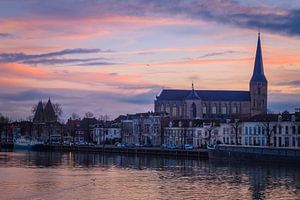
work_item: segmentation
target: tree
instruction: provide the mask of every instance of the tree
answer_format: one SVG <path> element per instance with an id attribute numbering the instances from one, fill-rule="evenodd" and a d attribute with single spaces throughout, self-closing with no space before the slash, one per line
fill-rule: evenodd
<path id="1" fill-rule="evenodd" d="M 217 124 L 215 122 L 211 122 L 209 125 L 205 126 L 205 136 L 206 136 L 205 138 L 209 145 L 211 143 L 211 139 L 213 135 L 213 132 L 214 134 L 217 127 Z"/>
<path id="2" fill-rule="evenodd" d="M 86 112 L 85 114 L 85 118 L 93 118 L 94 114 L 91 112 Z"/>
<path id="3" fill-rule="evenodd" d="M 104 114 L 106 115 L 100 115 L 98 118 L 99 121 L 104 121 L 105 122 L 110 120 L 108 119 L 110 119 L 108 115 Z"/>
<path id="4" fill-rule="evenodd" d="M 276 124 L 272 124 L 272 120 L 267 116 L 261 121 L 263 122 L 261 122 L 266 135 L 267 142 L 267 146 L 271 146 L 272 145 L 271 142 L 271 138 L 276 131 L 277 126 Z"/>
<path id="5" fill-rule="evenodd" d="M 231 127 L 235 136 L 235 144 L 238 145 L 239 143 L 238 144 L 238 139 L 241 134 L 241 123 L 239 119 L 235 119 L 231 121 L 230 124 Z"/>
<path id="6" fill-rule="evenodd" d="M 70 118 L 72 120 L 80 120 L 80 116 L 76 113 L 73 112 Z"/>
<path id="7" fill-rule="evenodd" d="M 5 131 L 6 135 L 6 140 L 7 138 L 7 127 L 10 120 L 8 119 L 10 118 L 3 116 L 0 112 L 0 142 L 2 138 L 2 132 Z"/>

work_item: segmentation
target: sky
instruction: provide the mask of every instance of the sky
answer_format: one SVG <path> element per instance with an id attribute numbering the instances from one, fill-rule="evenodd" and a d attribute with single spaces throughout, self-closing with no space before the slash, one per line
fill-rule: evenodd
<path id="1" fill-rule="evenodd" d="M 82 116 L 87 112 L 92 112 L 96 116 L 108 114 L 112 119 L 121 114 L 153 111 L 154 98 L 165 88 L 181 89 L 190 89 L 193 81 L 196 89 L 248 90 L 254 64 L 254 59 L 257 41 L 257 32 L 261 31 L 261 38 L 265 73 L 269 83 L 268 109 L 275 112 L 291 111 L 300 106 L 300 1 L 296 0 L 283 1 L 275 0 L 206 0 L 68 0 L 54 0 L 50 1 L 28 0 L 24 1 L 14 0 L 0 0 L 0 113 L 15 119 L 25 119 L 31 115 L 32 106 L 40 100 L 47 101 L 50 96 L 52 102 L 61 104 L 63 111 L 62 119 L 66 119 L 74 112 Z"/>

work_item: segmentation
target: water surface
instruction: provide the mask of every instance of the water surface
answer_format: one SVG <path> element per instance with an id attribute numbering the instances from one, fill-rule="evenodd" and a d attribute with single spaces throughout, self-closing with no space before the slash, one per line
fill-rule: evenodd
<path id="1" fill-rule="evenodd" d="M 211 161 L 146 157 L 129 156 L 112 154 L 84 153 L 40 152 L 29 152 L 25 151 L 9 152 L 1 151 L 0 156 L 0 199 L 34 199 L 38 200 L 45 199 L 127 199 L 133 200 L 148 199 L 265 199 L 300 199 L 300 170 L 298 166 L 255 164 L 225 163 L 216 163 Z"/>

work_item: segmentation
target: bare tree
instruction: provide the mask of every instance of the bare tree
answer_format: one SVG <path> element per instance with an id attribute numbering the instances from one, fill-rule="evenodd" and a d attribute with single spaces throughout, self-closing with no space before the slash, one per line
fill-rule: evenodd
<path id="1" fill-rule="evenodd" d="M 109 116 L 107 115 L 100 115 L 98 118 L 99 121 L 104 121 L 105 122 L 110 120 Z"/>
<path id="2" fill-rule="evenodd" d="M 91 112 L 86 112 L 85 115 L 86 118 L 90 118 L 94 117 L 94 114 Z"/>
<path id="3" fill-rule="evenodd" d="M 215 131 L 217 127 L 217 124 L 215 122 L 211 122 L 210 125 L 209 125 L 205 127 L 205 139 L 208 143 L 209 144 L 211 143 L 211 139 L 213 135 L 213 134 Z"/>
<path id="4" fill-rule="evenodd" d="M 80 116 L 76 113 L 73 112 L 70 118 L 72 120 L 80 120 Z"/>
<path id="5" fill-rule="evenodd" d="M 9 118 L 4 116 L 0 113 L 0 143 L 2 139 L 2 132 L 5 131 L 6 137 L 6 141 L 7 139 L 7 129 L 9 121 L 10 121 Z"/>
<path id="6" fill-rule="evenodd" d="M 230 124 L 231 127 L 235 136 L 235 144 L 237 145 L 239 144 L 238 139 L 241 134 L 241 123 L 239 119 L 235 119 L 231 121 Z"/>
<path id="7" fill-rule="evenodd" d="M 271 144 L 271 138 L 276 132 L 277 124 L 273 124 L 272 121 L 272 120 L 267 117 L 263 119 L 261 123 L 266 135 L 267 142 L 267 146 L 270 146 L 274 144 Z"/>

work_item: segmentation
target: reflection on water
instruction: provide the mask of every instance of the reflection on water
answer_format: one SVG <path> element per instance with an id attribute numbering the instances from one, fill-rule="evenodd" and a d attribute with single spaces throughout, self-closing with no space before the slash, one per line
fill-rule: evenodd
<path id="1" fill-rule="evenodd" d="M 263 165 L 248 165 L 236 163 L 215 163 L 208 161 L 146 157 L 128 156 L 112 154 L 84 153 L 40 152 L 32 152 L 21 151 L 17 152 L 0 152 L 0 199 L 300 199 L 300 171 L 297 166 Z"/>

